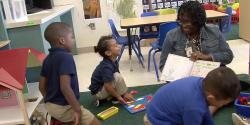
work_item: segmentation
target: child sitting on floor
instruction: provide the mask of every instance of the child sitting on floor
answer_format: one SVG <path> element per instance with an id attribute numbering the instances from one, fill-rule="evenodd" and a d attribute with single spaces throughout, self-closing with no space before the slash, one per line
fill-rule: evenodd
<path id="1" fill-rule="evenodd" d="M 99 40 L 98 45 L 94 48 L 96 53 L 97 51 L 103 58 L 103 59 L 93 72 L 91 79 L 91 84 L 89 87 L 91 94 L 96 96 L 97 100 L 97 107 L 99 104 L 100 100 L 105 100 L 109 97 L 113 97 L 123 104 L 126 104 L 126 101 L 130 101 L 134 100 L 133 96 L 129 93 L 127 91 L 128 89 L 126 85 L 124 80 L 119 71 L 118 63 L 116 60 L 120 53 L 120 47 L 117 43 L 115 39 L 112 38 L 112 36 L 102 36 Z"/>

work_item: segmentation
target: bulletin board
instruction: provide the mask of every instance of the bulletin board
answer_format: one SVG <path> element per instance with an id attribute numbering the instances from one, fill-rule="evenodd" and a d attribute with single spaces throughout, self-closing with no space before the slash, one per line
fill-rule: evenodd
<path id="1" fill-rule="evenodd" d="M 152 10 L 162 9 L 167 8 L 177 8 L 185 1 L 190 1 L 188 0 L 151 0 L 152 2 Z M 148 0 L 142 0 L 143 8 L 143 12 L 149 12 L 149 5 Z M 219 0 L 197 0 L 201 3 L 213 2 L 217 2 Z"/>
<path id="2" fill-rule="evenodd" d="M 100 18 L 101 18 L 101 11 L 100 0 L 83 0 L 83 4 L 84 14 L 85 19 Z"/>

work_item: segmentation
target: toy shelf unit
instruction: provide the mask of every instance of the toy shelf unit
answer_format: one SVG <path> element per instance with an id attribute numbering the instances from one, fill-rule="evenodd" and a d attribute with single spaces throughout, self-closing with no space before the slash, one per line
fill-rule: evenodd
<path id="1" fill-rule="evenodd" d="M 27 88 L 28 92 L 26 93 L 20 90 L 16 90 L 12 88 L 7 87 L 8 89 L 3 90 L 2 88 L 0 91 L 0 104 L 1 102 L 0 109 L 0 125 L 17 124 L 21 124 L 30 125 L 30 120 L 29 120 L 31 117 L 36 108 L 41 101 L 43 97 L 38 89 L 38 83 L 29 83 L 25 85 L 27 85 Z M 10 104 L 8 105 L 3 105 L 5 104 Z M 4 103 L 2 102 L 5 101 Z"/>
<path id="2" fill-rule="evenodd" d="M 151 1 L 152 10 L 162 9 L 169 8 L 179 8 L 183 2 L 188 1 L 190 0 L 143 0 L 142 0 L 143 8 L 143 12 L 149 12 L 150 10 L 150 1 Z M 218 0 L 197 0 L 201 3 L 214 2 L 218 2 Z"/>
<path id="3" fill-rule="evenodd" d="M 0 89 L 0 125 L 21 124 L 30 125 L 30 118 L 37 106 L 43 98 L 38 88 L 38 83 L 27 83 L 26 76 L 26 71 L 27 67 L 34 65 L 37 63 L 41 64 L 46 56 L 45 54 L 31 48 L 21 48 L 17 49 L 5 50 L 0 51 Z"/>

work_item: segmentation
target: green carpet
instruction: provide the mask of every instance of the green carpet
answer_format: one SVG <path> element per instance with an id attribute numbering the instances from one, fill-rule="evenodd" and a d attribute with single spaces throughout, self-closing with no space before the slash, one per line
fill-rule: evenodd
<path id="1" fill-rule="evenodd" d="M 125 108 L 120 105 L 114 105 L 116 106 L 120 109 L 119 110 L 118 114 L 115 115 L 106 120 L 102 121 L 102 125 L 143 125 L 143 117 L 145 113 L 145 111 L 138 113 L 134 114 L 130 114 Z M 95 115 L 104 110 L 112 106 L 113 105 L 109 102 L 108 102 L 104 104 L 99 107 L 96 107 L 94 104 L 94 99 L 89 92 L 83 92 L 85 93 L 81 93 L 81 97 L 80 100 L 81 104 L 83 104 L 85 108 L 89 109 Z M 216 113 L 214 118 L 215 120 L 216 125 L 233 125 L 231 118 L 231 115 L 233 111 L 234 113 L 233 104 L 230 105 L 222 109 L 217 113 Z M 154 94 L 160 87 L 164 85 L 165 84 L 160 84 L 158 85 L 150 85 L 146 86 L 134 87 L 129 88 L 129 90 L 136 90 L 140 93 L 136 94 L 136 97 L 140 97 L 149 94 Z"/>

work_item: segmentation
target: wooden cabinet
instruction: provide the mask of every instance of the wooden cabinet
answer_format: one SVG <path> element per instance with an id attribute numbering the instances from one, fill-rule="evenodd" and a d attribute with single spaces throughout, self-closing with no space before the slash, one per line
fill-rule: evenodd
<path id="1" fill-rule="evenodd" d="M 250 0 L 240 0 L 240 11 L 239 26 L 239 34 L 240 38 L 244 39 L 245 40 L 250 42 L 250 26 L 249 28 L 250 20 L 250 13 L 249 15 L 250 7 Z"/>

